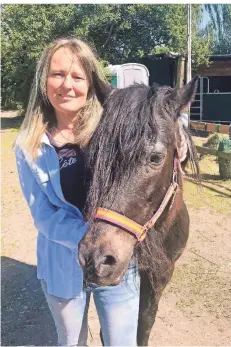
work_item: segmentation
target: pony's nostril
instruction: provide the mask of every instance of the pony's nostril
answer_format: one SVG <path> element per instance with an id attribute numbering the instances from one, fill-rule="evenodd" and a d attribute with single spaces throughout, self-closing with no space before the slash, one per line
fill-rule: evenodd
<path id="1" fill-rule="evenodd" d="M 101 277 L 110 276 L 113 271 L 114 267 L 115 264 L 117 263 L 116 258 L 111 255 L 106 255 L 97 259 L 96 267 L 95 268 L 97 276 Z"/>
<path id="2" fill-rule="evenodd" d="M 115 264 L 116 263 L 116 259 L 112 256 L 110 255 L 106 255 L 104 258 L 104 262 L 103 260 L 102 264 L 111 266 Z"/>

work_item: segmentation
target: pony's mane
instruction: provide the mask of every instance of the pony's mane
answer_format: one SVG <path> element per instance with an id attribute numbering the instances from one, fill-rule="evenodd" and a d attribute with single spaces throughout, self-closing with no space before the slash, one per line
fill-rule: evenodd
<path id="1" fill-rule="evenodd" d="M 101 205 L 105 197 L 109 198 L 108 193 L 113 196 L 119 185 L 125 180 L 129 178 L 132 173 L 145 158 L 145 146 L 150 139 L 154 144 L 157 134 L 157 128 L 163 128 L 166 116 L 159 117 L 158 122 L 153 116 L 153 106 L 158 97 L 158 103 L 160 103 L 164 95 L 168 92 L 170 88 L 155 85 L 151 88 L 143 84 L 135 84 L 131 86 L 123 89 L 118 89 L 112 92 L 106 101 L 104 106 L 104 110 L 101 121 L 92 138 L 88 149 L 87 158 L 87 166 L 93 169 L 91 186 L 88 195 L 88 199 L 87 206 L 90 206 L 90 216 L 96 208 Z"/>

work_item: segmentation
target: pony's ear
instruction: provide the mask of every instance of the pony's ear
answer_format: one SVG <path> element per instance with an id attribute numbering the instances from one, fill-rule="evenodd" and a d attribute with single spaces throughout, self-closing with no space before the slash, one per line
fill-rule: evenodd
<path id="1" fill-rule="evenodd" d="M 92 79 L 95 92 L 96 95 L 102 107 L 106 99 L 109 95 L 113 89 L 113 87 L 109 84 L 102 81 L 97 75 L 93 70 L 92 75 Z"/>
<path id="2" fill-rule="evenodd" d="M 193 78 L 188 84 L 181 88 L 174 88 L 168 96 L 169 101 L 173 100 L 175 104 L 178 112 L 182 111 L 185 107 L 189 105 L 193 102 L 197 88 L 198 82 L 198 76 L 197 76 Z"/>

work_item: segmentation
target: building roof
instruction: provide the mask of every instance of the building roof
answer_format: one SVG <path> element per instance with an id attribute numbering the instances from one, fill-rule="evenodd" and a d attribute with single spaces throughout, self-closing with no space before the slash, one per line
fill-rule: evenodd
<path id="1" fill-rule="evenodd" d="M 150 55 L 146 55 L 141 58 L 149 58 L 153 59 L 160 58 L 173 58 L 175 59 L 181 57 L 182 55 L 178 53 L 172 52 L 162 52 L 164 53 L 159 53 Z"/>
<path id="2" fill-rule="evenodd" d="M 184 57 L 184 55 L 177 53 L 173 52 L 170 52 L 166 53 L 161 53 L 145 56 L 143 57 L 146 58 L 173 58 L 175 59 L 180 57 Z M 221 54 L 219 55 L 211 55 L 207 58 L 211 61 L 226 61 L 231 60 L 231 54 Z"/>
<path id="3" fill-rule="evenodd" d="M 210 61 L 226 61 L 231 60 L 231 54 L 222 54 L 220 55 L 210 55 L 209 58 Z"/>

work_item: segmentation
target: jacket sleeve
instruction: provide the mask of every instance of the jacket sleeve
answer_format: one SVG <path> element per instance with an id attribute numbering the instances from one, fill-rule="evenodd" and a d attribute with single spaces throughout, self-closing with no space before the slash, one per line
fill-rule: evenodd
<path id="1" fill-rule="evenodd" d="M 16 153 L 16 160 L 20 183 L 22 191 L 30 209 L 34 222 L 35 227 L 48 239 L 67 247 L 76 253 L 77 251 L 78 242 L 81 240 L 85 233 L 87 228 L 87 222 L 79 218 L 78 215 L 67 209 L 57 207 L 50 202 L 46 194 L 45 194 L 36 180 L 32 171 L 26 160 L 24 155 L 21 149 L 16 148 L 15 155 Z"/>

